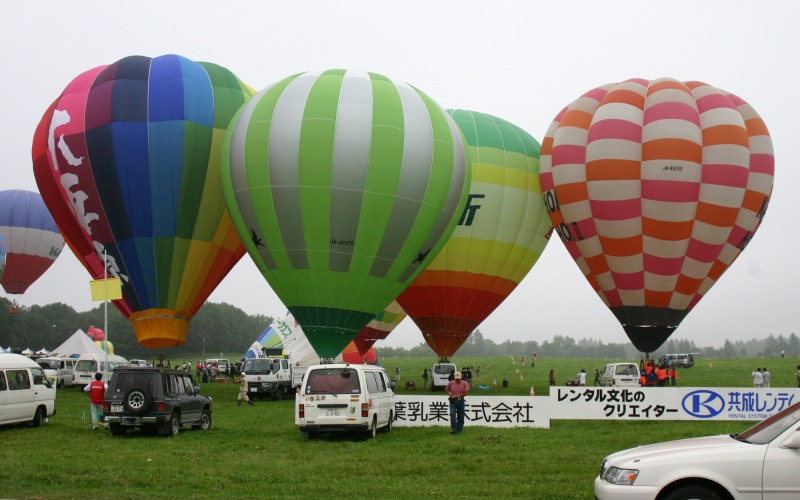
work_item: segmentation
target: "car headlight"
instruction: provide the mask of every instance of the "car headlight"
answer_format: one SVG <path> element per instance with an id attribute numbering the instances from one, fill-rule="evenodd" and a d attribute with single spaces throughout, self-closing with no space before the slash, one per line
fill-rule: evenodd
<path id="1" fill-rule="evenodd" d="M 632 485 L 638 476 L 639 471 L 635 469 L 625 469 L 613 466 L 606 469 L 606 470 L 602 477 L 606 481 L 612 484 L 621 485 Z"/>

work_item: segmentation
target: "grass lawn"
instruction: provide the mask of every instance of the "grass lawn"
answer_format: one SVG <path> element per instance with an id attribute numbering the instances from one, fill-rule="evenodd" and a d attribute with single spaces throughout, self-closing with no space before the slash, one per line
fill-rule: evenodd
<path id="1" fill-rule="evenodd" d="M 43 428 L 0 427 L 2 466 L 0 470 L 0 498 L 88 499 L 197 498 L 415 498 L 434 496 L 457 498 L 486 498 L 593 499 L 593 480 L 603 457 L 613 451 L 645 443 L 700 435 L 739 432 L 751 425 L 745 422 L 572 421 L 552 420 L 550 429 L 498 429 L 467 427 L 461 436 L 451 436 L 447 427 L 419 428 L 397 428 L 370 441 L 354 436 L 332 436 L 310 441 L 296 430 L 293 421 L 294 401 L 259 401 L 254 407 L 236 405 L 236 384 L 204 384 L 202 392 L 214 398 L 212 429 L 206 432 L 185 430 L 172 439 L 135 432 L 113 438 L 108 431 L 92 431 L 88 413 L 88 397 L 75 388 L 58 391 L 57 413 Z M 457 359 L 457 365 L 481 366 L 482 379 L 475 382 L 491 386 L 481 393 L 492 395 L 528 394 L 532 384 L 538 396 L 548 394 L 548 372 L 552 368 L 560 385 L 584 367 L 590 375 L 607 362 L 625 360 L 537 359 L 536 367 L 512 365 L 509 357 Z M 771 369 L 774 387 L 793 387 L 798 359 L 763 359 L 699 360 L 694 368 L 679 371 L 679 386 L 751 386 L 751 371 L 757 366 Z M 401 369 L 400 394 L 405 381 L 412 378 L 421 389 L 423 369 L 433 364 L 433 358 L 382 358 L 381 362 L 393 376 L 396 365 Z M 509 388 L 502 388 L 502 378 L 509 378 Z"/>

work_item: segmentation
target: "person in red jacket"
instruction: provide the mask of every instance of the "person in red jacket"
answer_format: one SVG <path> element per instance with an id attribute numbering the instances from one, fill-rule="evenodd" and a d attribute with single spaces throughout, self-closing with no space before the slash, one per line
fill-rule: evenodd
<path id="1" fill-rule="evenodd" d="M 93 429 L 94 430 L 98 430 L 99 421 L 102 415 L 104 398 L 104 395 L 108 387 L 106 383 L 102 381 L 102 372 L 95 373 L 95 381 L 88 384 L 83 388 L 83 392 L 90 394 L 90 407 Z"/>

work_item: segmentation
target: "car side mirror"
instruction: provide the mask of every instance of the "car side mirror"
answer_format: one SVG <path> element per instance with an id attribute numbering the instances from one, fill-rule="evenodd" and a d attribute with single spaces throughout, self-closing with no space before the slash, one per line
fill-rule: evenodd
<path id="1" fill-rule="evenodd" d="M 194 385 L 194 393 L 195 395 L 199 393 L 200 391 L 200 387 L 198 385 Z"/>
<path id="2" fill-rule="evenodd" d="M 800 449 L 800 429 L 797 429 L 785 440 L 780 444 L 781 448 L 794 449 Z"/>

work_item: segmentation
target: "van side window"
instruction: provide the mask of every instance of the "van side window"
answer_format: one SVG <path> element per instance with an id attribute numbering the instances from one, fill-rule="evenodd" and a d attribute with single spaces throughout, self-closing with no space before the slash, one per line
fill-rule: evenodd
<path id="1" fill-rule="evenodd" d="M 386 392 L 389 388 L 387 376 L 384 372 L 378 372 L 375 374 L 377 380 L 379 392 Z"/>
<path id="2" fill-rule="evenodd" d="M 0 391 L 4 391 L 7 390 L 7 386 L 4 372 L 0 371 Z"/>
<path id="3" fill-rule="evenodd" d="M 380 392 L 379 389 L 378 383 L 375 376 L 376 374 L 375 372 L 365 371 L 364 374 L 367 386 L 368 393 L 373 394 Z"/>
<path id="4" fill-rule="evenodd" d="M 30 379 L 26 370 L 7 370 L 9 390 L 25 390 L 30 389 L 31 385 L 30 383 Z"/>

